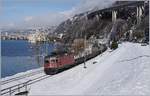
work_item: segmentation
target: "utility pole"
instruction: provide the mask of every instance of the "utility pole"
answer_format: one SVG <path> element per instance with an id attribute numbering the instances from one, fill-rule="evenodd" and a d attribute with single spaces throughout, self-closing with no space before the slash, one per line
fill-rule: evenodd
<path id="1" fill-rule="evenodd" d="M 49 43 L 48 39 L 48 35 L 46 35 L 46 42 L 45 40 L 46 45 L 45 43 L 46 49 L 46 55 L 48 55 L 48 47 Z"/>
<path id="2" fill-rule="evenodd" d="M 87 56 L 86 51 L 86 33 L 84 32 L 85 33 L 84 36 L 84 68 L 88 68 L 86 66 L 86 54 Z M 85 24 L 87 23 L 85 19 L 85 22 L 83 23 L 82 30 L 82 34 L 80 35 L 83 35 L 83 31 L 85 31 Z"/>
<path id="3" fill-rule="evenodd" d="M 86 62 L 85 64 L 86 60 L 86 36 L 85 34 L 84 41 L 84 68 L 86 68 Z"/>

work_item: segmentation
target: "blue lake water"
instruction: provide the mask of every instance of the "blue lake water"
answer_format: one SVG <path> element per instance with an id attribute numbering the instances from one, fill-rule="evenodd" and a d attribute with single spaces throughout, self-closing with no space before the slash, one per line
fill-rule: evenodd
<path id="1" fill-rule="evenodd" d="M 37 45 L 29 43 L 28 41 L 20 40 L 2 40 L 1 43 L 1 76 L 2 78 L 16 74 L 20 72 L 25 72 L 25 71 L 41 67 L 42 65 L 43 67 L 43 58 L 46 54 L 50 54 L 51 50 L 52 52 L 54 47 L 53 44 L 41 44 Z"/>

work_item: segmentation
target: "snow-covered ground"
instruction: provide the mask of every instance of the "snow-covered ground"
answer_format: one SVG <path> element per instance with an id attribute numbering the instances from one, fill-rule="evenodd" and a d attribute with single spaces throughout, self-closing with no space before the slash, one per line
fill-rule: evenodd
<path id="1" fill-rule="evenodd" d="M 37 69 L 31 70 L 24 72 L 19 73 L 15 75 L 6 77 L 1 79 L 1 88 L 2 90 L 16 85 L 19 84 L 26 82 L 30 80 L 32 80 L 38 77 L 40 77 L 44 75 L 43 68 L 39 68 Z"/>
<path id="2" fill-rule="evenodd" d="M 1 77 L 1 81 L 10 80 L 8 79 L 16 78 L 20 76 L 31 74 L 34 72 L 40 71 L 39 72 L 43 70 L 43 67 L 40 68 L 34 69 L 26 71 L 27 72 L 22 72 L 15 74 L 15 75 L 2 78 Z"/>
<path id="3" fill-rule="evenodd" d="M 77 66 L 71 69 L 65 71 L 56 75 L 50 76 L 49 77 L 38 82 L 32 84 L 28 86 L 29 94 L 29 96 L 35 95 L 33 96 L 41 95 L 39 96 L 48 95 L 150 95 L 150 46 L 142 46 L 139 44 L 126 42 L 120 45 L 119 44 L 119 48 L 113 51 L 108 50 L 102 54 L 86 62 L 86 69 L 83 68 L 83 64 Z M 5 88 L 12 85 L 16 84 L 20 82 L 24 82 L 28 80 L 42 76 L 44 74 L 43 72 L 30 77 L 29 77 L 3 85 L 2 88 Z M 2 79 L 2 81 L 6 80 L 23 75 L 24 74 L 31 73 L 36 71 L 43 70 L 41 69 L 42 68 L 31 71 L 25 72 L 26 73 L 21 73 L 11 77 L 5 78 Z M 96 60 L 97 63 L 93 64 Z"/>
<path id="4" fill-rule="evenodd" d="M 80 65 L 68 70 L 48 78 L 38 82 L 30 86 L 29 91 L 29 95 L 35 95 L 35 96 L 39 95 L 43 96 L 44 95 L 150 95 L 150 46 L 142 46 L 139 44 L 126 42 L 120 45 L 119 48 L 111 52 L 108 50 L 101 55 L 98 56 L 86 62 L 87 69 L 83 69 L 83 64 Z M 94 61 L 97 61 L 97 63 L 93 64 Z"/>

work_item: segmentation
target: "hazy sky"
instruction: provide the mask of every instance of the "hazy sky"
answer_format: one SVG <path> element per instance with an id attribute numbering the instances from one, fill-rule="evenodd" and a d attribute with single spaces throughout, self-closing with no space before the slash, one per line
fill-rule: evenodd
<path id="1" fill-rule="evenodd" d="M 93 9 L 93 8 L 97 7 L 101 8 L 106 7 L 111 4 L 112 4 L 112 0 L 1 0 L 0 3 L 0 28 L 6 28 L 6 27 L 10 28 L 17 27 L 21 28 L 32 27 L 45 26 L 49 26 L 56 25 L 70 17 L 74 15 L 75 14 L 89 10 Z"/>

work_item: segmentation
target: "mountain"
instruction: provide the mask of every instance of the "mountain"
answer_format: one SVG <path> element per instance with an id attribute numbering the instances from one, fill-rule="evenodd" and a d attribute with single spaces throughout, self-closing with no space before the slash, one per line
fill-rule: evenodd
<path id="1" fill-rule="evenodd" d="M 134 33 L 135 32 L 141 31 L 140 35 L 142 35 L 144 31 L 145 27 L 149 25 L 148 20 L 149 22 L 149 6 L 147 7 L 145 7 L 145 15 L 142 16 L 142 18 L 141 23 L 137 25 L 136 22 L 136 7 L 134 6 L 128 6 L 130 7 L 126 7 L 123 9 L 118 11 L 118 17 L 115 23 L 112 22 L 112 17 L 111 12 L 104 12 L 102 17 L 98 18 L 95 16 L 91 19 L 87 19 L 89 12 L 87 12 L 75 15 L 74 17 L 67 20 L 63 22 L 58 26 L 54 32 L 58 34 L 62 33 L 64 34 L 63 37 L 64 43 L 72 43 L 75 38 L 84 38 L 85 34 L 88 40 L 92 35 L 98 38 L 100 38 L 101 37 L 110 39 L 109 35 L 113 36 L 114 35 L 112 31 L 116 31 L 115 36 L 116 37 L 119 39 L 125 35 L 123 34 L 132 29 Z M 115 6 L 121 4 L 128 3 L 132 1 L 123 2 L 125 1 L 118 1 L 113 4 L 113 6 Z M 92 13 L 91 11 L 90 15 Z M 142 37 L 143 36 L 139 37 L 142 38 Z"/>

